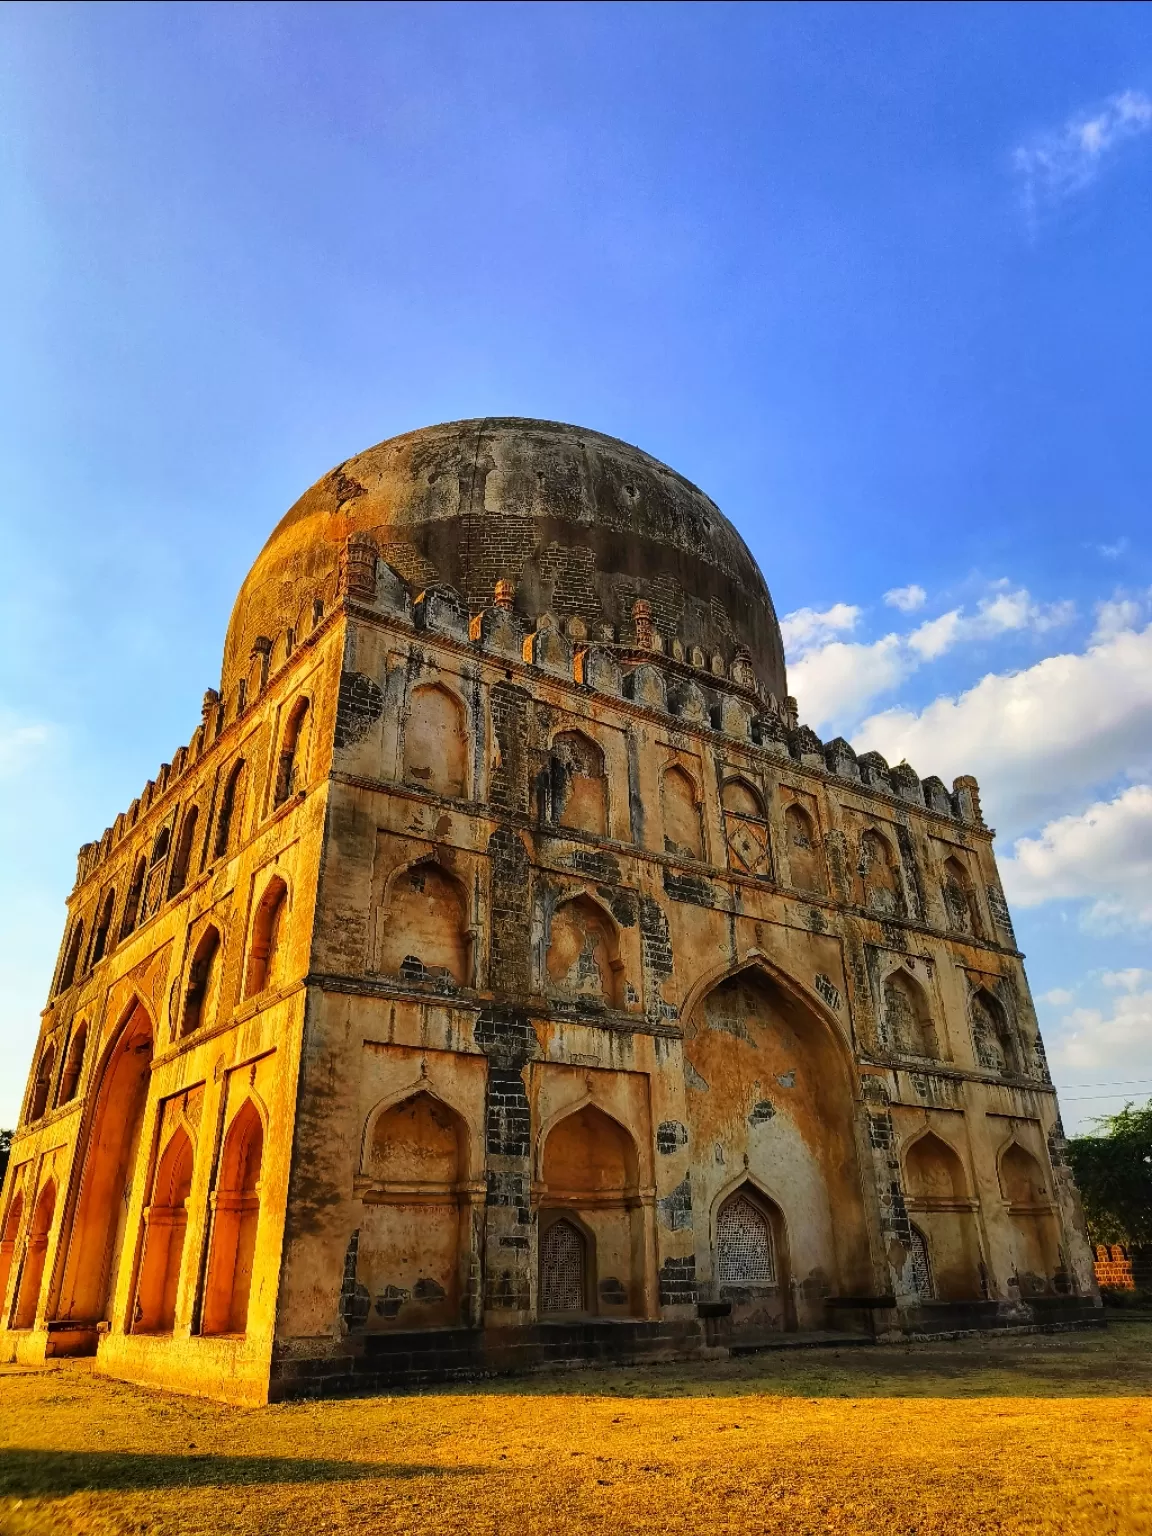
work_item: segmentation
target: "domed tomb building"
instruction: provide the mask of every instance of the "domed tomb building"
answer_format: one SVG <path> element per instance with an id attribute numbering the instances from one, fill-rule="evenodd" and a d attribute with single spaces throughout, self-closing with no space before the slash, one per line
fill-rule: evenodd
<path id="1" fill-rule="evenodd" d="M 245 1403 L 588 1358 L 681 1355 L 825 1329 L 886 1336 L 1086 1317 L 1099 1301 L 1031 1000 L 973 779 L 946 785 L 798 725 L 770 594 L 744 542 L 706 494 L 640 451 L 592 431 L 531 420 L 483 419 L 435 427 L 385 441 L 327 474 L 279 522 L 239 593 L 226 640 L 221 687 L 205 694 L 202 724 L 98 842 L 84 845 L 0 1207 L 0 1357 L 94 1354 L 100 1372 Z"/>

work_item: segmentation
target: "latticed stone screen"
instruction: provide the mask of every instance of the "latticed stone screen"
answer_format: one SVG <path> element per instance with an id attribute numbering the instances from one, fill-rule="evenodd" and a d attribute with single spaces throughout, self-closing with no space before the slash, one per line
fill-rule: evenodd
<path id="1" fill-rule="evenodd" d="M 929 1251 L 925 1236 L 914 1226 L 911 1230 L 912 1245 L 911 1250 L 913 1278 L 916 1289 L 922 1299 L 932 1299 L 934 1292 Z"/>
<path id="2" fill-rule="evenodd" d="M 546 1312 L 575 1312 L 583 1310 L 585 1305 L 585 1242 L 581 1233 L 569 1221 L 559 1220 L 549 1227 L 542 1240 L 540 1274 L 540 1310 Z"/>
<path id="3" fill-rule="evenodd" d="M 770 1226 L 764 1214 L 747 1198 L 738 1196 L 726 1204 L 720 1212 L 717 1224 L 717 1267 L 719 1283 L 725 1285 L 774 1284 L 776 1279 L 775 1257 Z"/>

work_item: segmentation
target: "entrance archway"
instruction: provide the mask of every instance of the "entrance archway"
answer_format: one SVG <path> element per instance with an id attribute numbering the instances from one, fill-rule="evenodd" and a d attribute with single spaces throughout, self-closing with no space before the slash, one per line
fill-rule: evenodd
<path id="1" fill-rule="evenodd" d="M 72 1223 L 57 1318 L 78 1322 L 109 1321 L 125 1231 L 127 1209 L 137 1158 L 141 1128 L 148 1091 L 153 1050 L 153 1027 L 144 1007 L 136 1005 L 107 1053 L 88 1137 L 78 1203 Z"/>
<path id="2" fill-rule="evenodd" d="M 34 1207 L 23 1269 L 21 1273 L 12 1327 L 20 1329 L 32 1327 L 35 1323 L 42 1286 L 46 1256 L 56 1203 L 56 1184 L 50 1179 L 41 1192 Z"/>
<path id="3" fill-rule="evenodd" d="M 712 1234 L 697 1225 L 697 1266 L 707 1298 L 733 1301 L 733 1320 L 761 1327 L 824 1327 L 826 1297 L 876 1294 L 856 1141 L 853 1080 L 846 1046 L 834 1027 L 798 987 L 757 960 L 719 979 L 690 1010 L 684 1045 L 693 1209 L 715 1212 Z M 787 1272 L 785 1287 L 770 1295 L 773 1282 L 760 1280 L 739 1284 L 730 1277 L 720 1236 L 739 1222 L 749 1238 L 768 1227 L 760 1252 L 771 1255 L 779 1287 L 786 1234 Z"/>
<path id="4" fill-rule="evenodd" d="M 151 1202 L 145 1214 L 146 1230 L 145 1245 L 133 1332 L 171 1332 L 175 1323 L 177 1292 L 180 1275 L 187 1221 L 186 1203 L 191 1187 L 194 1156 L 192 1142 L 186 1130 L 180 1126 L 170 1138 L 159 1161 Z"/>
<path id="5" fill-rule="evenodd" d="M 250 1098 L 235 1115 L 225 1140 L 218 1188 L 214 1196 L 213 1228 L 203 1318 L 203 1333 L 245 1334 L 247 1330 L 260 1210 L 260 1177 L 264 1136 L 263 1123 Z"/>

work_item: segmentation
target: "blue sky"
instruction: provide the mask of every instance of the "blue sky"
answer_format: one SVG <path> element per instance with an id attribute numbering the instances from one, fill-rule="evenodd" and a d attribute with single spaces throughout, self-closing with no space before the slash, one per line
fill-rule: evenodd
<path id="1" fill-rule="evenodd" d="M 0 1125 L 14 1120 L 58 941 L 78 844 L 100 833 L 193 730 L 203 689 L 216 681 L 230 601 L 267 532 L 303 489 L 341 459 L 395 433 L 438 420 L 519 413 L 582 423 L 639 444 L 704 486 L 742 530 L 765 570 L 788 634 L 794 690 L 810 723 L 930 772 L 979 774 L 1070 1124 L 1152 1090 L 1152 549 L 1149 542 L 1152 207 L 1152 8 L 1145 5 L 106 5 L 8 5 L 0 14 L 0 519 Z"/>

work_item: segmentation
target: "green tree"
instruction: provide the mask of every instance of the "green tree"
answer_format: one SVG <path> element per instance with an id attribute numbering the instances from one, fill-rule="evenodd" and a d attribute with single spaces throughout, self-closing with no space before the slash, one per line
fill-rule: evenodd
<path id="1" fill-rule="evenodd" d="M 1140 1109 L 1129 1103 L 1117 1114 L 1096 1120 L 1097 1134 L 1071 1138 L 1068 1143 L 1068 1154 L 1081 1192 L 1090 1236 L 1094 1243 L 1152 1244 L 1152 1099 Z"/>

